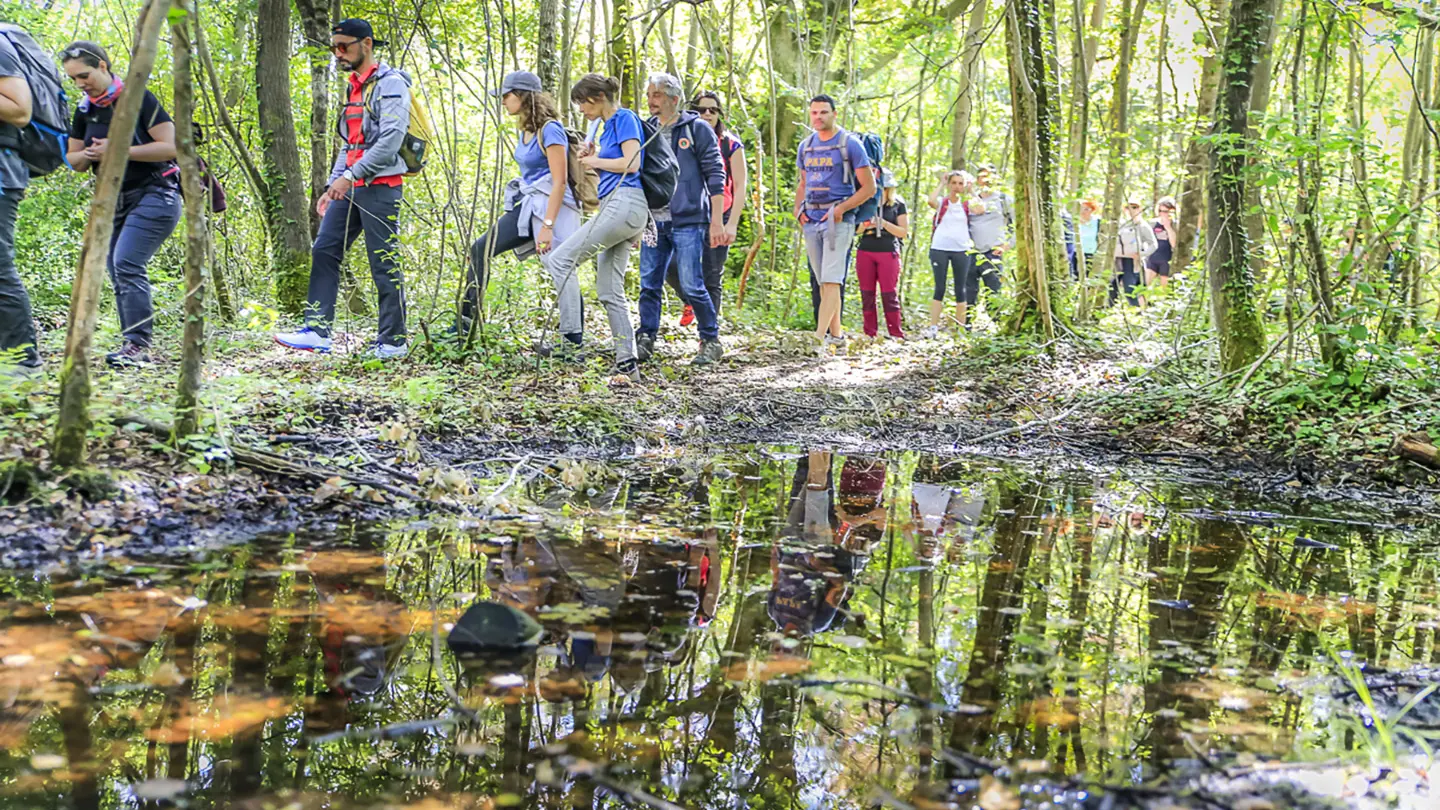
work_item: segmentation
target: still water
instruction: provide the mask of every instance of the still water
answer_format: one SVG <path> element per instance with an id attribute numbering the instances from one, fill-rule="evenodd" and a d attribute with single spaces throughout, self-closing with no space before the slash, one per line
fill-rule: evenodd
<path id="1" fill-rule="evenodd" d="M 0 572 L 0 808 L 231 807 L 241 808 L 768 807 L 970 807 L 986 772 L 1049 785 L 1052 806 L 1079 806 L 1108 786 L 1145 785 L 1177 765 L 1380 757 L 1375 736 L 1362 726 L 1344 676 L 1358 665 L 1402 671 L 1440 660 L 1435 531 L 1345 509 L 1239 502 L 1237 494 L 1116 474 L 1073 474 L 909 454 L 853 455 L 757 448 L 718 456 L 552 466 L 509 495 L 513 511 L 535 517 L 482 523 L 420 523 L 271 536 L 181 559 L 97 560 L 55 570 Z M 460 661 L 446 645 L 449 628 L 477 600 L 500 602 L 531 614 L 545 630 L 533 650 Z M 1419 711 L 1392 746 L 1412 751 L 1432 713 Z"/>

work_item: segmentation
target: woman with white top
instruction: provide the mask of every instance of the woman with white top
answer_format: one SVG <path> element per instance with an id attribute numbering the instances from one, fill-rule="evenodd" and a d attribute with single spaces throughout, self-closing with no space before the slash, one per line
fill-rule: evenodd
<path id="1" fill-rule="evenodd" d="M 956 319 L 963 328 L 967 317 L 967 303 L 963 286 L 969 274 L 972 244 L 964 198 L 972 182 L 971 176 L 962 171 L 948 171 L 929 199 L 929 204 L 935 211 L 929 256 L 934 278 L 934 292 L 930 306 L 930 324 L 923 334 L 927 337 L 934 337 L 938 334 L 947 285 L 947 277 L 952 276 L 956 301 Z"/>

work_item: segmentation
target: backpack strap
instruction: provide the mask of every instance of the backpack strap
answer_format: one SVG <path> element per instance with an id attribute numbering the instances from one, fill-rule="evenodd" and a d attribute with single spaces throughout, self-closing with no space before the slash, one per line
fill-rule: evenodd
<path id="1" fill-rule="evenodd" d="M 932 221 L 932 233 L 937 230 L 947 212 L 950 203 L 949 196 L 944 197 Z"/>

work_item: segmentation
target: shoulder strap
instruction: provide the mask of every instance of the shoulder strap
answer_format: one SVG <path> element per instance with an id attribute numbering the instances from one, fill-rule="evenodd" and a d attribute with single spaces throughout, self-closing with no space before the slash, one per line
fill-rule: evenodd
<path id="1" fill-rule="evenodd" d="M 932 232 L 938 229 L 938 226 L 943 219 L 948 209 L 950 203 L 949 196 L 944 197 L 936 213 L 932 223 Z"/>

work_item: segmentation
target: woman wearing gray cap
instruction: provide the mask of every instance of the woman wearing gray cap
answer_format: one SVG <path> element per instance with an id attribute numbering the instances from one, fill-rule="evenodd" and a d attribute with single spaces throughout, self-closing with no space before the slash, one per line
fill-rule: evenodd
<path id="1" fill-rule="evenodd" d="M 521 175 L 506 186 L 506 211 L 470 249 L 470 266 L 461 306 L 458 331 L 468 331 L 478 316 L 488 278 L 488 269 L 495 256 L 512 251 L 522 259 L 534 253 L 547 254 L 579 229 L 582 214 L 568 175 L 569 135 L 560 120 L 553 98 L 542 89 L 538 76 L 526 70 L 506 74 L 498 91 L 507 112 L 516 117 L 520 133 L 513 153 Z M 573 356 L 582 339 L 582 311 L 578 286 L 555 279 L 563 340 L 561 352 Z M 541 353 L 550 354 L 547 346 Z"/>

